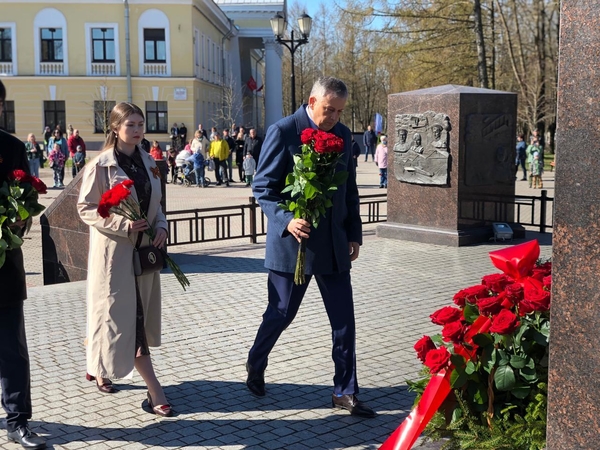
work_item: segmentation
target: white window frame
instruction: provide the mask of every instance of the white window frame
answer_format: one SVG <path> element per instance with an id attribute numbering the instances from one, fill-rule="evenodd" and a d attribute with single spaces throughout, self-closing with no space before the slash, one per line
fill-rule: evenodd
<path id="1" fill-rule="evenodd" d="M 94 23 L 86 22 L 85 25 L 86 47 L 86 68 L 88 77 L 92 75 L 93 50 L 92 45 L 92 28 L 110 28 L 114 29 L 115 57 L 116 72 L 115 76 L 121 76 L 120 60 L 119 37 L 119 23 Z"/>
<path id="2" fill-rule="evenodd" d="M 62 29 L 63 52 L 63 72 L 62 76 L 69 76 L 69 62 L 68 39 L 68 35 L 67 22 L 62 12 L 55 8 L 44 8 L 35 15 L 33 30 L 34 39 L 35 75 L 42 75 L 40 70 L 41 64 L 41 37 L 40 30 L 43 28 L 58 28 Z"/>
<path id="3" fill-rule="evenodd" d="M 194 73 L 196 78 L 200 78 L 200 70 L 201 72 L 200 65 L 201 54 L 200 45 L 200 31 L 196 28 L 194 28 Z"/>
<path id="4" fill-rule="evenodd" d="M 138 20 L 138 38 L 139 76 L 144 76 L 144 69 L 145 61 L 144 57 L 145 53 L 144 30 L 146 28 L 159 29 L 161 28 L 165 30 L 166 62 L 166 72 L 165 76 L 171 77 L 171 60 L 170 25 L 169 19 L 163 11 L 156 9 L 148 9 L 141 14 Z"/>
<path id="5" fill-rule="evenodd" d="M 12 73 L 7 75 L 16 76 L 18 75 L 17 47 L 16 42 L 16 26 L 17 26 L 15 22 L 0 22 L 0 28 L 11 29 L 11 41 L 12 61 L 9 63 L 12 64 Z"/>

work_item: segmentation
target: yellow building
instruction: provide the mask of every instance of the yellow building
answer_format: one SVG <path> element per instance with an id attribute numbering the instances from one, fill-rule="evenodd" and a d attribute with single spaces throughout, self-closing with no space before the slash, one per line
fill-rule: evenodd
<path id="1" fill-rule="evenodd" d="M 278 12 L 285 13 L 285 0 L 144 0 L 57 0 L 52 2 L 31 0 L 0 0 L 0 76 L 7 89 L 7 100 L 0 126 L 24 140 L 28 132 L 40 134 L 44 127 L 60 125 L 64 130 L 69 124 L 78 129 L 86 141 L 97 147 L 104 137 L 106 112 L 118 101 L 132 101 L 146 112 L 147 139 L 166 142 L 173 123 L 185 123 L 189 137 L 200 122 L 205 128 L 230 126 L 232 122 L 257 127 L 261 130 L 281 116 L 281 108 L 264 112 L 264 93 L 270 89 L 273 99 L 266 104 L 281 104 L 281 56 L 277 49 L 267 49 L 272 40 L 268 19 Z M 267 60 L 271 60 L 272 84 L 261 90 L 248 88 L 263 86 Z M 228 16 L 248 18 L 242 28 Z"/>

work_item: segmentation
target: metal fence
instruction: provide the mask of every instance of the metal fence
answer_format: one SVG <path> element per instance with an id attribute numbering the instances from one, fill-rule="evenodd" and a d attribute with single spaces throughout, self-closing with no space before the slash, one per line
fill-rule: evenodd
<path id="1" fill-rule="evenodd" d="M 258 237 L 266 235 L 267 220 L 254 197 L 249 197 L 249 203 L 231 206 L 174 211 L 166 212 L 169 235 L 167 246 L 207 242 L 246 238 L 252 243 L 256 243 Z M 548 196 L 546 190 L 542 190 L 540 196 L 525 196 L 521 195 L 509 196 L 484 195 L 469 199 L 462 199 L 460 205 L 459 218 L 474 225 L 495 222 L 508 222 L 539 229 L 542 234 L 552 228 L 554 199 Z M 387 194 L 360 195 L 360 210 L 363 224 L 383 222 L 387 221 Z"/>
<path id="2" fill-rule="evenodd" d="M 461 200 L 459 218 L 464 221 L 473 221 L 473 223 L 508 222 L 539 229 L 539 232 L 544 233 L 549 229 L 553 229 L 553 210 L 554 198 L 548 196 L 546 190 L 541 190 L 540 196 L 529 196 L 519 195 L 511 196 L 489 195 L 482 195 L 475 198 Z"/>
<path id="3" fill-rule="evenodd" d="M 231 206 L 172 211 L 166 213 L 169 235 L 167 246 L 247 238 L 253 243 L 257 243 L 257 237 L 266 235 L 267 219 L 254 197 L 249 197 L 249 203 Z M 375 194 L 360 196 L 360 204 L 361 216 L 363 223 L 370 223 L 383 222 L 387 220 L 387 194 Z"/>

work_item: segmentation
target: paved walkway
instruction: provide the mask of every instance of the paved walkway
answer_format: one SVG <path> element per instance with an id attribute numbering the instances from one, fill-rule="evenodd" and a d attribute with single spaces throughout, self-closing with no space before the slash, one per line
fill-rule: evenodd
<path id="1" fill-rule="evenodd" d="M 380 413 L 375 419 L 359 419 L 329 407 L 333 372 L 329 323 L 315 283 L 311 284 L 296 320 L 283 335 L 272 353 L 266 375 L 267 397 L 255 399 L 245 387 L 245 360 L 266 305 L 266 272 L 263 267 L 264 244 L 191 247 L 174 255 L 193 285 L 184 293 L 171 273 L 162 274 L 163 306 L 163 347 L 152 350 L 156 371 L 177 414 L 174 418 L 160 419 L 144 410 L 146 390 L 137 372 L 130 381 L 119 381 L 120 393 L 102 396 L 92 383 L 85 381 L 85 282 L 46 286 L 31 286 L 26 304 L 26 321 L 32 369 L 34 415 L 32 423 L 35 430 L 46 436 L 51 448 L 62 449 L 235 449 L 377 449 L 409 412 L 415 397 L 406 390 L 406 379 L 415 379 L 421 367 L 411 346 L 424 334 L 440 332 L 427 318 L 434 310 L 451 303 L 452 295 L 461 288 L 478 283 L 483 274 L 495 272 L 486 253 L 507 246 L 501 243 L 455 248 L 375 238 L 373 226 L 366 226 L 366 239 L 352 271 L 357 325 L 357 351 L 360 397 Z M 359 177 L 361 191 L 382 192 L 372 186 L 376 181 L 375 168 L 361 162 Z M 209 189 L 213 202 L 223 202 L 223 198 L 245 188 Z M 550 235 L 541 236 L 543 256 L 551 256 Z M 190 199 L 183 187 L 171 186 L 168 195 Z M 1 432 L 0 449 L 17 450 L 19 445 L 6 443 Z M 26 259 L 34 258 L 33 240 L 27 243 Z"/>

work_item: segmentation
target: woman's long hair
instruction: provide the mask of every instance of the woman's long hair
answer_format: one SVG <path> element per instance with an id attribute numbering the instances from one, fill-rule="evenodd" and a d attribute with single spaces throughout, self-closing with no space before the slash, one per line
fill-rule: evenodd
<path id="1" fill-rule="evenodd" d="M 128 102 L 121 102 L 112 109 L 109 119 L 109 128 L 110 130 L 103 146 L 102 150 L 115 149 L 117 142 L 117 137 L 118 129 L 127 118 L 134 114 L 139 114 L 144 120 L 144 114 L 140 108 L 136 105 Z"/>

